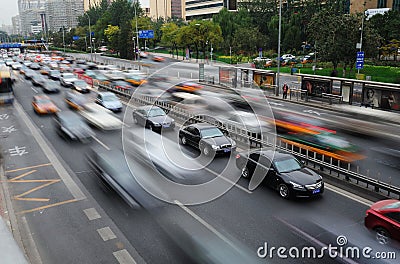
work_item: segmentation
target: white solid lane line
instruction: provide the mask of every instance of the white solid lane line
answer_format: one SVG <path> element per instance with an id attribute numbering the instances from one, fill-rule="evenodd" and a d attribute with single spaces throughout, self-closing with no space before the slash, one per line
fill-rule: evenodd
<path id="1" fill-rule="evenodd" d="M 233 245 L 231 241 L 218 231 L 212 226 L 199 216 L 192 211 L 187 207 L 177 200 L 174 200 L 175 204 L 177 205 L 187 213 L 209 230 L 216 235 L 225 242 L 233 247 L 235 247 L 235 245 Z"/>
<path id="2" fill-rule="evenodd" d="M 103 147 L 107 150 L 110 150 L 110 148 L 96 137 L 94 135 L 93 138 L 95 140 Z"/>
<path id="3" fill-rule="evenodd" d="M 373 202 L 371 201 L 354 194 L 339 188 L 330 184 L 326 183 L 325 184 L 326 189 L 327 189 L 345 197 L 360 203 L 369 207 L 375 202 Z"/>

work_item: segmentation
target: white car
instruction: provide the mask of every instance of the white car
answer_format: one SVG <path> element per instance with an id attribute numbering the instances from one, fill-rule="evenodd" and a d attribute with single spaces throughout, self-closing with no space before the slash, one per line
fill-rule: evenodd
<path id="1" fill-rule="evenodd" d="M 73 82 L 78 80 L 74 74 L 72 73 L 62 73 L 60 77 L 60 84 L 65 87 L 71 87 L 73 86 Z"/>
<path id="2" fill-rule="evenodd" d="M 295 59 L 295 56 L 291 54 L 284 54 L 283 56 L 282 54 L 282 59 L 285 60 Z"/>
<path id="3" fill-rule="evenodd" d="M 123 107 L 121 102 L 119 99 L 114 93 L 110 92 L 99 92 L 97 96 L 95 102 L 100 105 L 104 107 L 109 110 L 113 111 L 114 112 L 121 112 Z"/>
<path id="4" fill-rule="evenodd" d="M 95 103 L 89 103 L 84 105 L 82 110 L 79 111 L 82 117 L 90 124 L 99 128 L 99 129 L 106 130 L 117 130 L 122 128 L 122 121 L 113 115 L 111 111 Z"/>

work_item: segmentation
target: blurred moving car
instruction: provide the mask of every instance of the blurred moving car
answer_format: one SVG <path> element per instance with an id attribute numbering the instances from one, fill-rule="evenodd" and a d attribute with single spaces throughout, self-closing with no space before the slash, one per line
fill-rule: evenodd
<path id="1" fill-rule="evenodd" d="M 62 111 L 56 113 L 54 118 L 56 129 L 58 134 L 63 137 L 72 140 L 80 141 L 84 143 L 90 142 L 95 134 L 92 130 L 83 119 L 79 115 L 74 112 L 70 111 Z"/>
<path id="2" fill-rule="evenodd" d="M 168 116 L 167 115 L 164 110 L 159 107 L 151 105 L 142 106 L 137 108 L 133 111 L 133 119 L 135 124 L 139 124 L 154 131 L 161 131 L 161 129 L 174 129 L 175 125 L 175 120 Z"/>
<path id="3" fill-rule="evenodd" d="M 95 103 L 88 103 L 84 105 L 83 106 L 83 107 L 79 112 L 86 121 L 90 124 L 103 130 L 114 130 L 121 129 L 122 127 L 122 121 L 113 115 L 111 111 Z"/>
<path id="4" fill-rule="evenodd" d="M 146 77 L 142 75 L 138 75 L 130 73 L 125 73 L 127 74 L 124 74 L 125 81 L 135 86 L 139 86 L 143 84 L 147 83 Z"/>
<path id="5" fill-rule="evenodd" d="M 74 74 L 72 73 L 61 73 L 61 75 L 59 79 L 60 80 L 60 84 L 65 87 L 72 87 L 74 81 L 78 80 Z"/>
<path id="6" fill-rule="evenodd" d="M 149 209 L 161 206 L 163 203 L 158 199 L 151 195 L 146 191 L 143 188 L 136 180 L 136 178 L 132 174 L 134 170 L 131 170 L 128 166 L 124 153 L 119 149 L 113 149 L 107 150 L 102 147 L 92 147 L 88 152 L 86 156 L 89 164 L 93 169 L 98 177 L 108 185 L 123 198 L 125 202 L 133 208 L 139 209 L 144 208 Z M 152 186 L 154 186 L 153 191 L 157 188 L 154 183 Z M 137 166 L 135 170 L 138 170 Z"/>
<path id="7" fill-rule="evenodd" d="M 122 80 L 112 80 L 114 81 L 110 81 L 108 85 L 109 85 L 117 89 L 119 89 L 123 91 L 130 91 L 134 89 L 136 87 L 134 87 L 127 82 Z"/>
<path id="8" fill-rule="evenodd" d="M 35 113 L 40 114 L 52 114 L 60 110 L 58 108 L 47 95 L 37 95 L 33 97 L 32 105 L 35 112 Z"/>
<path id="9" fill-rule="evenodd" d="M 158 62 L 164 62 L 165 60 L 165 58 L 161 56 L 153 56 L 152 59 L 153 61 Z"/>
<path id="10" fill-rule="evenodd" d="M 42 75 L 34 74 L 31 79 L 33 85 L 36 86 L 43 86 L 46 81 Z"/>
<path id="11" fill-rule="evenodd" d="M 69 107 L 70 108 L 77 110 L 79 110 L 83 108 L 83 105 L 87 103 L 87 100 L 85 96 L 79 93 L 73 92 L 67 92 L 66 95 L 65 100 Z"/>
<path id="12" fill-rule="evenodd" d="M 118 112 L 122 111 L 123 106 L 120 100 L 114 93 L 110 92 L 99 92 L 95 100 L 96 103 L 106 108 L 106 109 L 110 110 L 114 112 Z"/>
<path id="13" fill-rule="evenodd" d="M 174 87 L 173 87 L 167 90 L 170 92 L 187 92 L 192 93 L 197 91 L 203 88 L 203 86 L 199 84 L 192 82 L 187 81 L 176 84 Z"/>
<path id="14" fill-rule="evenodd" d="M 214 154 L 229 154 L 236 150 L 236 142 L 230 138 L 224 135 L 220 129 L 212 125 L 204 123 L 199 123 L 190 125 L 184 127 L 179 130 L 179 140 L 182 145 L 189 145 L 195 148 L 200 150 L 202 154 L 206 156 L 210 156 Z"/>
<path id="15" fill-rule="evenodd" d="M 46 82 L 42 85 L 42 89 L 44 93 L 58 93 L 60 92 L 58 83 L 52 82 L 51 81 L 49 82 L 50 81 Z"/>
<path id="16" fill-rule="evenodd" d="M 50 70 L 48 74 L 48 77 L 53 80 L 59 80 L 59 79 L 61 76 L 61 74 L 59 70 Z"/>
<path id="17" fill-rule="evenodd" d="M 71 82 L 72 83 L 72 87 L 71 88 L 81 93 L 90 93 L 90 86 L 83 80 L 78 79 Z"/>
<path id="18" fill-rule="evenodd" d="M 33 70 L 39 70 L 40 69 L 40 65 L 37 63 L 31 63 L 28 67 Z"/>
<path id="19" fill-rule="evenodd" d="M 322 194 L 324 191 L 324 183 L 321 176 L 315 172 L 305 167 L 304 164 L 291 154 L 269 149 L 258 149 L 254 150 L 241 152 L 236 155 L 236 167 L 241 170 L 242 177 L 249 178 L 256 177 L 255 182 L 260 183 L 263 181 L 270 187 L 277 191 L 281 197 L 287 199 L 299 196 L 313 196 Z M 258 186 L 249 186 L 251 190 Z"/>
<path id="20" fill-rule="evenodd" d="M 43 75 L 48 75 L 50 70 L 52 70 L 47 66 L 42 66 L 40 70 L 40 73 Z"/>
<path id="21" fill-rule="evenodd" d="M 400 200 L 388 199 L 390 200 L 384 200 L 374 203 L 367 211 L 364 219 L 364 223 L 367 228 L 375 232 L 377 241 L 381 244 L 388 244 L 392 238 L 394 240 L 400 241 Z"/>
<path id="22" fill-rule="evenodd" d="M 25 72 L 25 79 L 32 79 L 33 76 L 37 75 L 35 71 L 31 69 L 26 69 Z"/>

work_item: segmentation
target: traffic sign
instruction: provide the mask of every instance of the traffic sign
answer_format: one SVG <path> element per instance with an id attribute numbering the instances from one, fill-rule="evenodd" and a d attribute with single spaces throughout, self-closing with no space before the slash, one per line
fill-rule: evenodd
<path id="1" fill-rule="evenodd" d="M 363 69 L 364 63 L 364 55 L 365 55 L 363 51 L 359 51 L 361 52 L 357 52 L 356 65 L 356 69 Z"/>
<path id="2" fill-rule="evenodd" d="M 154 31 L 152 30 L 139 30 L 139 38 L 154 38 Z"/>
<path id="3" fill-rule="evenodd" d="M 73 39 L 74 41 L 79 40 L 79 36 L 73 36 Z"/>

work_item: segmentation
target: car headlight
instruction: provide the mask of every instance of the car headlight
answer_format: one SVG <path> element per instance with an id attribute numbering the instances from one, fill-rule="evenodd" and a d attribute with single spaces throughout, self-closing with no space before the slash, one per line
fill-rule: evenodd
<path id="1" fill-rule="evenodd" d="M 294 189 L 300 190 L 304 190 L 304 186 L 303 186 L 300 184 L 296 183 L 292 181 L 289 182 L 292 184 L 292 185 Z"/>
<path id="2" fill-rule="evenodd" d="M 236 147 L 236 142 L 234 141 L 232 141 L 231 146 L 232 144 L 232 148 Z"/>
<path id="3" fill-rule="evenodd" d="M 161 124 L 159 123 L 154 122 L 153 125 L 156 126 L 161 126 Z"/>
<path id="4" fill-rule="evenodd" d="M 211 145 L 211 146 L 214 150 L 218 150 L 220 147 L 216 145 Z"/>

